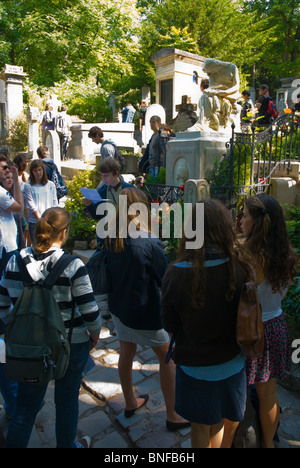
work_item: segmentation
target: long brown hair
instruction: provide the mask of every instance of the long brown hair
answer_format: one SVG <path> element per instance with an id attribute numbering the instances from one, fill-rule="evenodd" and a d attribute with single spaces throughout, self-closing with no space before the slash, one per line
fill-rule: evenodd
<path id="1" fill-rule="evenodd" d="M 29 172 L 30 173 L 29 178 L 31 185 L 35 185 L 36 183 L 35 178 L 33 172 L 33 170 L 37 168 L 38 167 L 42 167 L 43 171 L 43 176 L 41 181 L 41 185 L 46 185 L 48 181 L 45 165 L 42 160 L 36 159 L 37 160 L 33 160 L 30 165 Z"/>
<path id="2" fill-rule="evenodd" d="M 244 246 L 247 254 L 251 257 L 253 266 L 261 269 L 272 285 L 273 292 L 279 292 L 285 289 L 297 274 L 297 265 L 299 260 L 296 252 L 292 247 L 289 241 L 283 211 L 279 203 L 274 197 L 267 195 L 262 195 L 255 197 L 251 197 L 246 200 L 245 204 L 254 222 L 252 230 L 245 242 Z"/>
<path id="3" fill-rule="evenodd" d="M 120 222 L 127 226 L 132 222 L 138 226 L 139 225 L 140 229 L 150 231 L 151 222 L 149 204 L 146 195 L 140 190 L 135 187 L 130 187 L 128 188 L 124 188 L 120 193 L 115 215 L 111 221 L 113 229 L 110 230 L 106 242 L 106 247 L 115 252 L 122 252 L 124 249 L 124 239 L 121 234 L 121 226 Z M 136 214 L 129 214 L 129 209 L 134 203 L 142 204 L 146 209 L 146 216 L 137 217 Z M 120 196 L 127 196 L 126 212 L 121 212 L 120 200 Z M 112 236 L 115 229 L 116 236 Z"/>
<path id="4" fill-rule="evenodd" d="M 43 213 L 41 218 L 37 222 L 35 230 L 34 247 L 35 252 L 38 254 L 48 251 L 51 247 L 58 239 L 60 235 L 66 228 L 68 232 L 71 220 L 71 216 L 69 212 L 63 208 L 57 207 L 53 207 L 48 209 Z"/>
<path id="5" fill-rule="evenodd" d="M 206 273 L 204 265 L 205 257 L 205 250 L 211 246 L 223 255 L 229 258 L 229 287 L 225 298 L 230 301 L 233 297 L 235 290 L 237 253 L 235 249 L 236 243 L 232 220 L 228 211 L 222 203 L 217 200 L 210 199 L 197 203 L 203 203 L 204 207 L 204 243 L 202 247 L 198 249 L 187 249 L 186 244 L 189 240 L 184 235 L 180 242 L 178 253 L 178 257 L 176 261 L 187 261 L 191 263 L 193 275 L 192 278 L 192 305 L 197 307 L 204 307 L 206 287 Z M 192 211 L 192 225 L 194 232 L 196 228 L 196 204 Z"/>

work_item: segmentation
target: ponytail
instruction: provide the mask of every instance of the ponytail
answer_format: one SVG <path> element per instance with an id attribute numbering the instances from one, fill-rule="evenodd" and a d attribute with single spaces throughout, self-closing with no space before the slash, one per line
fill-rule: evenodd
<path id="1" fill-rule="evenodd" d="M 48 251 L 51 247 L 58 239 L 61 233 L 65 230 L 69 230 L 70 223 L 71 219 L 70 213 L 64 209 L 59 207 L 54 207 L 46 210 L 36 224 L 34 246 L 34 251 L 38 254 Z"/>

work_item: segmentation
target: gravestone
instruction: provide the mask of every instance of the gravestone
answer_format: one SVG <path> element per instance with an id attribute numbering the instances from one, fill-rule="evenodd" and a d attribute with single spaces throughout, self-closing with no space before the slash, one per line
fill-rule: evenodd
<path id="1" fill-rule="evenodd" d="M 23 67 L 20 67 L 6 64 L 4 68 L 0 74 L 0 80 L 3 81 L 1 89 L 1 102 L 5 104 L 5 120 L 13 119 L 23 113 L 23 80 L 26 75 L 23 71 Z"/>
<path id="2" fill-rule="evenodd" d="M 144 146 L 146 147 L 153 133 L 150 126 L 150 121 L 151 117 L 156 116 L 160 117 L 161 119 L 161 123 L 164 124 L 166 123 L 166 115 L 165 110 L 161 105 L 157 104 L 153 104 L 148 107 L 145 118 L 145 141 Z"/>
<path id="3" fill-rule="evenodd" d="M 192 132 L 187 131 L 176 133 L 176 138 L 169 140 L 167 144 L 166 171 L 166 184 L 178 186 L 186 183 L 190 179 L 204 179 L 209 180 L 213 169 L 227 151 L 226 144 L 229 139 L 226 135 L 222 134 L 197 131 Z"/>
<path id="4" fill-rule="evenodd" d="M 110 139 L 114 141 L 120 150 L 126 150 L 134 153 L 138 152 L 138 146 L 136 141 L 134 138 L 134 123 L 121 123 L 114 122 L 110 123 L 79 123 L 73 124 L 71 128 L 72 138 L 69 144 L 68 151 L 68 155 L 70 159 L 78 159 L 87 161 L 94 165 L 96 160 L 96 155 L 100 154 L 101 146 L 94 143 L 92 141 L 88 136 L 89 131 L 93 126 L 97 126 L 101 128 L 104 134 L 104 139 Z"/>
<path id="5" fill-rule="evenodd" d="M 193 204 L 202 200 L 209 199 L 210 197 L 210 187 L 208 183 L 205 179 L 196 180 L 192 179 L 190 179 L 185 183 L 184 192 L 184 203 L 191 203 Z"/>
<path id="6" fill-rule="evenodd" d="M 205 89 L 200 99 L 199 106 L 200 112 L 198 121 L 184 132 L 176 132 L 176 138 L 169 141 L 167 145 L 166 181 L 167 185 L 180 185 L 191 179 L 210 179 L 213 169 L 227 151 L 226 146 L 232 135 L 232 126 L 233 122 L 238 133 L 240 126 L 240 106 L 236 103 L 240 97 L 239 86 L 239 73 L 237 68 L 234 64 L 213 59 L 205 59 L 203 70 L 209 77 L 209 87 Z"/>
<path id="7" fill-rule="evenodd" d="M 198 117 L 196 113 L 197 109 L 197 104 L 191 104 L 191 98 L 186 95 L 182 96 L 182 100 L 181 104 L 176 106 L 176 110 L 178 113 L 176 117 L 169 123 L 170 127 L 174 130 L 175 133 L 179 131 L 180 132 L 185 131 L 196 123 L 198 119 Z"/>
<path id="8" fill-rule="evenodd" d="M 28 154 L 29 158 L 36 159 L 38 158 L 37 153 L 36 151 L 39 146 L 39 125 L 40 113 L 38 108 L 36 107 L 29 106 L 27 110 L 28 132 Z"/>
<path id="9" fill-rule="evenodd" d="M 276 105 L 280 110 L 284 108 L 284 104 L 291 109 L 292 109 L 297 102 L 297 97 L 300 92 L 300 76 L 296 76 L 298 77 L 280 78 L 281 83 L 281 87 L 277 90 L 276 94 Z M 275 98 L 275 96 L 271 97 Z"/>
<path id="10" fill-rule="evenodd" d="M 56 131 L 52 130 L 48 131 L 47 132 L 45 138 L 45 145 L 48 147 L 50 155 L 57 167 L 59 171 L 61 171 L 61 167 L 60 146 L 60 140 L 58 135 Z"/>

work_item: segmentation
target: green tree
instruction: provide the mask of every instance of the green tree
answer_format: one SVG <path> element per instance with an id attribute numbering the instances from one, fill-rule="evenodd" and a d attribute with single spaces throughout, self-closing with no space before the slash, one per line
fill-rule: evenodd
<path id="1" fill-rule="evenodd" d="M 2 0 L 0 13 L 1 39 L 0 48 L 1 66 L 7 59 L 13 64 L 21 63 L 36 84 L 50 86 L 67 78 L 76 79 L 85 78 L 91 74 L 95 74 L 95 79 L 103 85 L 108 81 L 107 70 L 110 69 L 110 75 L 123 73 L 130 69 L 129 60 L 136 48 L 136 42 L 134 36 L 138 15 L 135 5 L 135 0 L 59 0 L 25 0 L 21 2 L 14 0 Z"/>
<path id="2" fill-rule="evenodd" d="M 65 102 L 73 107 L 82 118 L 88 117 L 96 119 L 109 117 L 107 106 L 103 105 L 111 91 L 119 90 L 122 81 L 133 75 L 133 68 L 140 53 L 136 34 L 139 27 L 139 18 L 135 0 L 41 0 L 37 2 L 33 0 L 2 0 L 0 7 L 0 66 L 9 63 L 23 66 L 32 85 L 36 85 L 42 90 L 49 88 L 57 90 Z M 88 101 L 92 104 L 88 111 Z"/>
<path id="3" fill-rule="evenodd" d="M 259 26 L 260 37 L 264 40 L 256 44 L 256 50 L 261 59 L 257 61 L 257 77 L 260 82 L 265 82 L 267 76 L 273 85 L 278 87 L 279 83 L 278 78 L 299 75 L 300 69 L 300 9 L 298 0 L 244 0 L 245 8 L 255 15 L 256 21 L 261 22 Z"/>

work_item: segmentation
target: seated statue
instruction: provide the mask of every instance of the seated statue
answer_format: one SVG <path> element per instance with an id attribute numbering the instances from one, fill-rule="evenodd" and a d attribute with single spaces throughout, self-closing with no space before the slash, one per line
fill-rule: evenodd
<path id="1" fill-rule="evenodd" d="M 237 68 L 234 64 L 213 59 L 207 59 L 204 63 L 203 71 L 209 76 L 209 86 L 204 90 L 199 103 L 200 113 L 199 118 L 195 125 L 189 128 L 188 131 L 195 131 L 199 130 L 212 132 L 211 131 L 224 133 L 228 133 L 231 129 L 232 122 L 236 124 L 236 131 L 240 131 L 240 116 L 241 106 L 236 102 L 240 98 L 239 85 L 239 73 Z"/>

